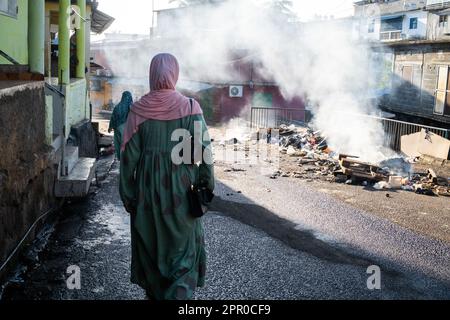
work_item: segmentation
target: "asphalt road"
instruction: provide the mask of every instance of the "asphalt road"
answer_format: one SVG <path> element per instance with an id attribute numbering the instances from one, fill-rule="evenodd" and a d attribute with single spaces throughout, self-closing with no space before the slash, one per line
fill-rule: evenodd
<path id="1" fill-rule="evenodd" d="M 247 171 L 236 173 L 219 181 L 213 211 L 204 218 L 208 256 L 207 286 L 196 292 L 195 299 L 363 299 L 450 298 L 450 281 L 449 248 L 447 244 L 420 236 L 386 221 L 361 212 L 325 195 L 316 193 L 306 186 L 301 188 Z M 118 194 L 118 166 L 116 162 L 106 178 L 87 200 L 66 206 L 43 252 L 25 262 L 27 270 L 16 277 L 4 291 L 3 300 L 32 299 L 145 299 L 143 290 L 129 283 L 130 240 L 128 216 L 121 204 Z M 69 290 L 66 285 L 66 269 L 73 264 L 81 268 L 81 290 Z M 368 290 L 366 269 L 371 265 L 378 265 L 381 269 L 381 290 Z"/>
<path id="2" fill-rule="evenodd" d="M 216 171 L 221 183 L 216 191 L 220 198 L 216 203 L 217 208 L 224 211 L 229 216 L 256 227 L 281 240 L 290 246 L 324 260 L 345 264 L 364 266 L 379 265 L 385 276 L 384 286 L 398 292 L 393 296 L 413 298 L 450 298 L 450 244 L 412 231 L 381 217 L 357 208 L 316 189 L 306 182 L 291 178 L 273 180 L 267 175 L 261 174 L 258 167 L 233 164 L 217 164 Z M 231 172 L 225 172 L 232 167 Z"/>

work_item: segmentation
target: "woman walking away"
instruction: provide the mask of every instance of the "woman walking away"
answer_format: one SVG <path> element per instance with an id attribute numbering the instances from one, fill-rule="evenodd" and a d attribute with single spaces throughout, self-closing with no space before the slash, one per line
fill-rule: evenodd
<path id="1" fill-rule="evenodd" d="M 150 91 L 132 106 L 124 132 L 120 178 L 120 194 L 125 207 L 131 216 L 131 242 L 132 248 L 131 281 L 145 289 L 150 299 L 165 300 L 183 300 L 192 298 L 195 288 L 204 286 L 206 266 L 206 256 L 203 230 L 200 218 L 196 218 L 190 206 L 190 189 L 194 184 L 212 192 L 214 188 L 213 166 L 210 161 L 201 161 L 199 165 L 172 161 L 172 153 L 180 144 L 180 140 L 173 141 L 180 131 L 190 133 L 196 143 L 201 143 L 203 150 L 210 151 L 210 141 L 200 105 L 195 101 L 184 96 L 174 89 L 179 75 L 179 66 L 175 57 L 169 54 L 159 54 L 153 58 L 150 68 Z"/>
<path id="2" fill-rule="evenodd" d="M 122 141 L 122 137 L 124 128 L 128 115 L 131 106 L 133 102 L 132 94 L 128 91 L 124 91 L 120 103 L 114 108 L 112 116 L 109 125 L 108 133 L 114 130 L 114 144 L 116 156 L 120 161 L 120 153 Z"/>

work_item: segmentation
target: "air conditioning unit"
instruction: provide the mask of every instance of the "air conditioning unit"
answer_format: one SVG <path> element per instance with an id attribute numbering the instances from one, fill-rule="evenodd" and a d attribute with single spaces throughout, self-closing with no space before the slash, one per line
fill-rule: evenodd
<path id="1" fill-rule="evenodd" d="M 229 97 L 234 98 L 243 97 L 243 86 L 241 86 L 233 85 L 229 87 Z"/>

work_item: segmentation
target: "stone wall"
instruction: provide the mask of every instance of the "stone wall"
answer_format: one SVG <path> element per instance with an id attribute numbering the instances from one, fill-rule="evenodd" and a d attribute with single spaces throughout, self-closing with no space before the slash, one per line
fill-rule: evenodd
<path id="1" fill-rule="evenodd" d="M 45 144 L 45 105 L 44 86 L 43 82 L 30 82 L 0 90 L 0 230 L 0 266 L 36 219 L 44 212 L 54 206 L 53 190 L 54 186 L 54 173 L 52 148 Z M 31 234 L 30 239 L 35 235 Z"/>

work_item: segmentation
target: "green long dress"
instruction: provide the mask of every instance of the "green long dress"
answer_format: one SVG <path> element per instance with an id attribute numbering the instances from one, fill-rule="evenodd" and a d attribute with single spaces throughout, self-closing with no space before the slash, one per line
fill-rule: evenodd
<path id="1" fill-rule="evenodd" d="M 194 115 L 190 121 L 188 116 L 178 120 L 166 121 L 148 120 L 141 124 L 138 131 L 127 144 L 122 156 L 120 175 L 120 194 L 125 206 L 131 212 L 131 242 L 132 248 L 131 281 L 145 289 L 156 300 L 182 300 L 191 298 L 195 289 L 204 285 L 206 268 L 206 256 L 204 236 L 201 220 L 192 217 L 189 212 L 189 203 L 187 192 L 191 185 L 197 183 L 210 189 L 214 190 L 214 179 L 213 166 L 204 163 L 199 166 L 186 164 L 176 165 L 172 163 L 171 154 L 173 148 L 180 141 L 171 141 L 171 136 L 175 129 L 186 128 L 191 121 L 190 133 L 194 137 L 194 122 L 199 121 L 206 136 L 202 143 L 205 148 L 210 148 L 210 141 L 203 115 Z"/>
<path id="2" fill-rule="evenodd" d="M 116 157 L 119 161 L 120 159 L 120 152 L 123 136 L 123 135 L 125 124 L 121 124 L 114 129 L 114 146 Z"/>
<path id="3" fill-rule="evenodd" d="M 124 91 L 120 102 L 114 109 L 110 120 L 109 127 L 108 131 L 110 132 L 114 129 L 114 144 L 116 156 L 117 159 L 120 160 L 120 153 L 124 128 L 128 115 L 131 106 L 133 102 L 132 94 L 128 91 Z"/>

